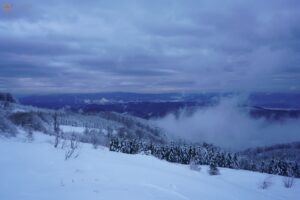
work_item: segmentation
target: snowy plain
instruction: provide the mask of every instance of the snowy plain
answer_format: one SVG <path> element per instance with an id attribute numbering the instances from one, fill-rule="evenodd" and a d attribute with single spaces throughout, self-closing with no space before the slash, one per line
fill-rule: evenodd
<path id="1" fill-rule="evenodd" d="M 300 198 L 300 179 L 296 180 L 293 188 L 285 188 L 282 181 L 283 177 L 241 170 L 220 169 L 221 175 L 215 176 L 208 175 L 207 166 L 203 166 L 200 172 L 190 170 L 188 166 L 184 165 L 169 163 L 150 156 L 142 155 L 129 155 L 110 151 L 104 147 L 93 149 L 92 145 L 80 143 L 79 156 L 65 161 L 65 150 L 60 148 L 55 149 L 52 144 L 55 138 L 39 133 L 34 133 L 34 142 L 28 142 L 25 136 L 20 134 L 17 138 L 0 138 L 0 200 L 7 200 L 80 200 L 84 199 L 95 200 L 123 199 L 138 200 L 196 200 L 200 199 L 211 200 L 296 200 Z M 258 187 L 267 176 L 272 184 L 266 190 Z"/>

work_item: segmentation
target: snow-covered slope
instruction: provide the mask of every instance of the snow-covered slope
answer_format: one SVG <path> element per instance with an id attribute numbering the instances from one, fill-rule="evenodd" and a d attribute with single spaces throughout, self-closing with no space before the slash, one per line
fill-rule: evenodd
<path id="1" fill-rule="evenodd" d="M 263 200 L 268 199 L 277 200 L 297 200 L 300 195 L 300 180 L 296 180 L 295 186 L 288 189 L 283 186 L 281 176 L 271 176 L 272 185 L 265 190 L 258 188 L 262 181 L 269 175 L 241 170 L 221 169 L 221 175 L 213 176 L 208 175 L 206 166 L 202 166 L 202 170 L 198 172 L 190 170 L 188 166 L 174 164 L 159 160 L 153 157 L 144 155 L 129 155 L 109 151 L 105 148 L 94 149 L 88 144 L 81 144 L 78 158 L 65 159 L 65 150 L 59 148 L 55 149 L 52 144 L 54 138 L 42 134 L 34 133 L 35 140 L 30 143 L 20 135 L 16 138 L 6 139 L 0 137 L 0 200 L 80 200 L 85 199 L 94 200 L 122 199 L 139 200 L 143 199 L 164 200 L 184 200 L 193 199 L 216 200 L 220 199 L 225 200 Z"/>
<path id="2" fill-rule="evenodd" d="M 61 130 L 64 134 L 67 137 L 72 134 L 78 135 L 81 139 L 81 141 L 89 141 L 88 135 L 94 134 L 98 137 L 104 138 L 106 141 L 111 135 L 134 139 L 140 139 L 157 143 L 166 143 L 167 138 L 162 129 L 161 129 L 149 121 L 136 117 L 131 116 L 126 114 L 122 114 L 113 112 L 85 113 L 79 113 L 70 111 L 58 110 L 60 111 L 44 109 L 12 103 L 0 101 L 0 132 L 9 135 L 16 135 L 17 133 L 16 128 L 21 127 L 28 130 L 40 131 L 49 134 L 53 134 L 54 118 L 57 115 L 57 120 Z M 87 130 L 86 135 L 82 137 L 82 133 Z"/>

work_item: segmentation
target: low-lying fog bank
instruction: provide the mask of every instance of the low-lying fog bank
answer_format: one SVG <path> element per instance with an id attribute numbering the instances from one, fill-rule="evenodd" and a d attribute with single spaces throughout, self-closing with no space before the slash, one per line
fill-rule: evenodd
<path id="1" fill-rule="evenodd" d="M 217 106 L 198 109 L 193 115 L 187 114 L 184 110 L 177 116 L 171 114 L 166 116 L 166 117 L 154 120 L 157 124 L 165 130 L 171 139 L 181 138 L 193 142 L 206 142 L 215 144 L 224 147 L 234 149 L 242 149 L 250 147 L 267 145 L 279 143 L 283 143 L 296 141 L 300 141 L 300 119 L 288 119 L 283 121 L 271 122 L 261 118 L 259 119 L 255 119 L 249 116 L 247 110 L 239 108 L 239 100 L 238 96 L 233 98 L 224 98 Z"/>

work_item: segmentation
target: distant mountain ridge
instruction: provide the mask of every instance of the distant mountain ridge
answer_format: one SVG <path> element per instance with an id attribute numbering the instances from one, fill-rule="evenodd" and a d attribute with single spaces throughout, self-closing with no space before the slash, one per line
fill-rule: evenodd
<path id="1" fill-rule="evenodd" d="M 45 108 L 55 109 L 66 108 L 75 111 L 81 110 L 85 112 L 90 112 L 94 113 L 104 111 L 112 111 L 120 113 L 125 113 L 146 119 L 161 117 L 171 113 L 176 113 L 183 109 L 193 110 L 200 107 L 215 106 L 223 97 L 228 97 L 239 96 L 235 93 L 177 93 L 147 94 L 116 92 L 111 93 L 72 94 L 31 95 L 25 96 L 20 96 L 20 102 L 25 105 L 30 105 Z M 250 111 L 249 114 L 254 117 L 264 117 L 268 119 L 273 119 L 277 120 L 283 117 L 289 117 L 296 118 L 300 117 L 300 94 L 296 93 L 254 93 L 249 95 L 241 106 L 242 107 L 249 107 Z"/>

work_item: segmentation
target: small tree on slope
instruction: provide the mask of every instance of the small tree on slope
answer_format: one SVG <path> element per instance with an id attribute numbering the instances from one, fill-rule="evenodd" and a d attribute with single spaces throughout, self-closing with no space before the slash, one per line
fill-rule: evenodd
<path id="1" fill-rule="evenodd" d="M 209 173 L 211 175 L 219 175 L 220 173 L 219 174 L 219 169 L 217 167 L 216 160 L 213 158 L 209 166 L 208 174 Z"/>

